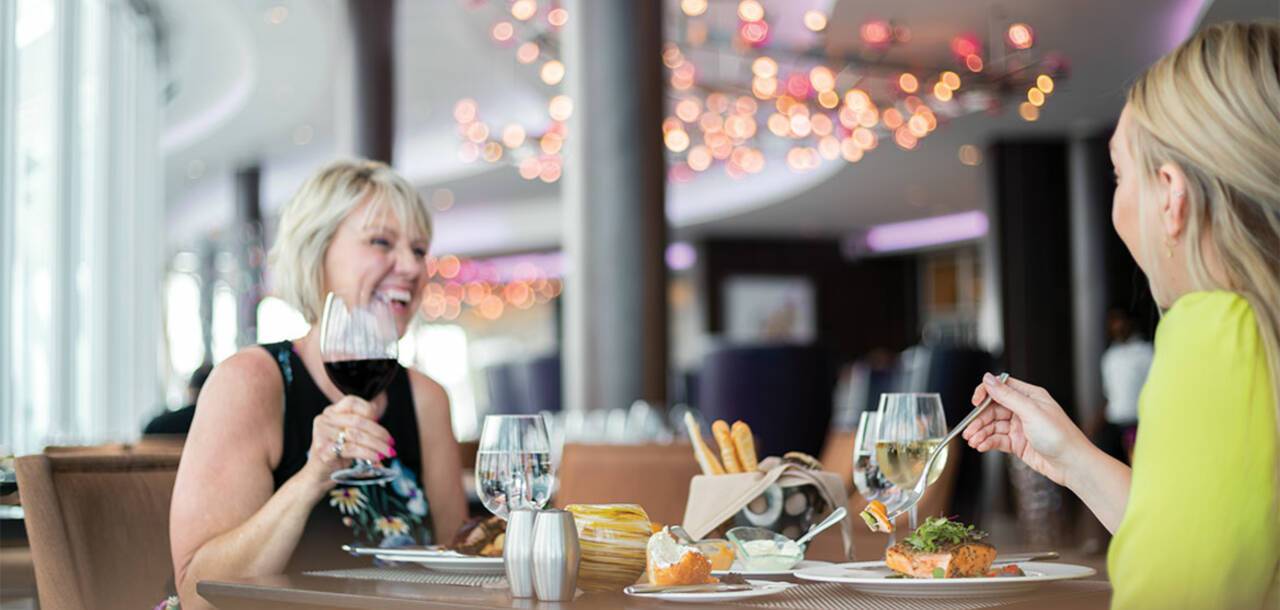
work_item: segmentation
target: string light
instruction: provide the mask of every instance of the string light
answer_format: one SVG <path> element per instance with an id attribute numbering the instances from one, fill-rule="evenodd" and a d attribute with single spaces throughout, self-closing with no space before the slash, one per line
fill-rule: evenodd
<path id="1" fill-rule="evenodd" d="M 1032 47 L 1034 43 L 1034 37 L 1033 30 L 1026 23 L 1015 23 L 1010 25 L 1007 31 L 1007 39 L 1010 45 L 1014 48 L 1022 50 L 1028 49 Z"/>
<path id="2" fill-rule="evenodd" d="M 828 17 L 823 12 L 816 10 L 808 10 L 803 17 L 803 23 L 808 29 L 814 32 L 820 32 L 826 29 L 828 22 Z"/>
<path id="3" fill-rule="evenodd" d="M 565 74 L 565 67 L 559 60 L 551 60 L 543 64 L 540 73 L 540 78 L 546 84 L 552 86 L 559 84 L 562 80 Z"/>
<path id="4" fill-rule="evenodd" d="M 898 86 L 903 92 L 910 93 L 915 93 L 918 89 L 918 80 L 912 73 L 903 73 L 898 80 Z"/>
<path id="5" fill-rule="evenodd" d="M 696 17 L 705 13 L 707 9 L 707 0 L 682 0 L 681 5 L 680 5 L 683 12 L 690 17 Z"/>
<path id="6" fill-rule="evenodd" d="M 1037 87 L 1045 93 L 1048 94 L 1052 93 L 1054 89 L 1054 80 L 1048 75 L 1042 74 L 1037 77 Z"/>

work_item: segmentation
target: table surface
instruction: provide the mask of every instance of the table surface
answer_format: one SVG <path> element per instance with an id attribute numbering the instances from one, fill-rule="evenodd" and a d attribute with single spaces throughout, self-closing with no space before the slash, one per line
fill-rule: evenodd
<path id="1" fill-rule="evenodd" d="M 226 610 L 245 608 L 329 608 L 534 609 L 573 609 L 580 608 L 660 610 L 689 609 L 690 605 L 629 597 L 621 593 L 584 593 L 572 602 L 541 602 L 528 599 L 512 599 L 505 588 L 443 585 L 301 575 L 273 575 L 221 581 L 201 581 L 198 586 L 199 593 L 218 608 Z M 1004 609 L 1028 610 L 1033 609 L 1096 610 L 1109 608 L 1111 589 L 1107 581 L 1085 580 L 1044 585 L 1033 599 L 1022 598 L 1017 602 L 997 607 Z M 694 606 L 709 608 L 741 608 L 741 605 L 707 603 Z M 890 598 L 884 598 L 886 607 L 900 606 Z M 850 590 L 850 595 L 861 595 Z"/>

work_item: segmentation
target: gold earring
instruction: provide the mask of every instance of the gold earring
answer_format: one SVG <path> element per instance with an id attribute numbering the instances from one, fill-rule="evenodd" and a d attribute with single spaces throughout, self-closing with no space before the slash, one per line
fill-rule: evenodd
<path id="1" fill-rule="evenodd" d="M 1170 239 L 1166 239 L 1165 244 L 1166 258 L 1172 259 L 1173 255 L 1173 248 L 1176 244 L 1176 241 Z"/>

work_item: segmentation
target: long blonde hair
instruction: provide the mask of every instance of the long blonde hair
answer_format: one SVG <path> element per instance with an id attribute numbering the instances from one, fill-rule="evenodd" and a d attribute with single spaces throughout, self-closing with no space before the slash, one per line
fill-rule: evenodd
<path id="1" fill-rule="evenodd" d="M 1252 307 L 1265 348 L 1273 390 L 1277 398 L 1277 432 L 1280 436 L 1280 21 L 1222 23 L 1207 27 L 1150 67 L 1128 92 L 1128 105 L 1134 121 L 1127 141 L 1142 174 L 1139 191 L 1149 199 L 1157 189 L 1156 177 L 1162 163 L 1175 163 L 1187 178 L 1186 265 L 1194 290 L 1230 290 L 1242 295 Z M 1225 273 L 1225 285 L 1211 275 L 1205 245 Z M 1159 294 L 1161 287 L 1152 282 L 1153 293 Z M 1207 231 L 1213 239 L 1202 242 Z M 1146 250 L 1159 245 L 1144 243 Z"/>

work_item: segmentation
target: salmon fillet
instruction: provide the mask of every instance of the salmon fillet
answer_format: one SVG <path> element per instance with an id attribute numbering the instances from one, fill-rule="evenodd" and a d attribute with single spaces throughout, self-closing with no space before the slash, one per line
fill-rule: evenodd
<path id="1" fill-rule="evenodd" d="M 955 578 L 984 576 L 997 555 L 996 549 L 992 546 L 981 542 L 968 542 L 945 547 L 935 552 L 926 552 L 918 551 L 904 542 L 899 542 L 886 551 L 885 564 L 893 571 L 917 578 Z"/>

